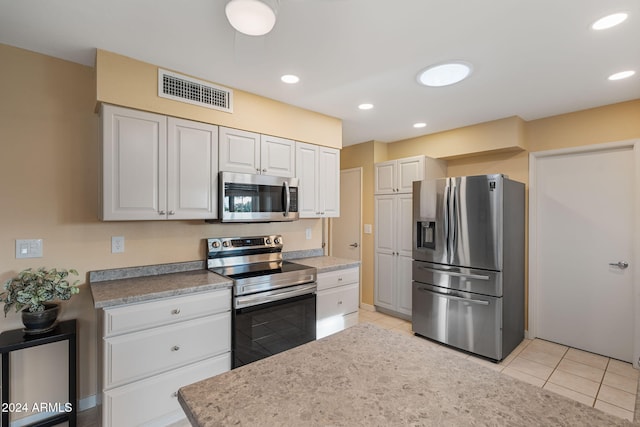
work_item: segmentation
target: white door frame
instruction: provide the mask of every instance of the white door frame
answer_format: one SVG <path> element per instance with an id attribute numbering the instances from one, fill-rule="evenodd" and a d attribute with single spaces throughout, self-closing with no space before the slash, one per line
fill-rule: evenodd
<path id="1" fill-rule="evenodd" d="M 632 261 L 633 265 L 632 276 L 633 292 L 635 301 L 634 305 L 633 348 L 633 363 L 635 367 L 640 369 L 640 139 L 582 146 L 578 147 L 529 153 L 529 218 L 528 271 L 528 326 L 527 337 L 531 339 L 537 337 L 538 327 L 538 279 L 536 274 L 537 268 L 537 219 L 536 215 L 537 207 L 537 194 L 536 181 L 537 161 L 542 158 L 570 154 L 574 154 L 621 148 L 633 148 L 635 163 L 635 181 L 634 194 L 630 195 L 634 200 L 633 248 Z"/>

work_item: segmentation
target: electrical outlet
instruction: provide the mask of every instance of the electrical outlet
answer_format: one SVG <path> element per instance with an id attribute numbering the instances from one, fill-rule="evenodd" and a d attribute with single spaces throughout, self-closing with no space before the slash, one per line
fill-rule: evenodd
<path id="1" fill-rule="evenodd" d="M 111 252 L 114 253 L 123 253 L 125 250 L 125 240 L 124 236 L 112 236 L 111 241 Z"/>
<path id="2" fill-rule="evenodd" d="M 305 233 L 307 241 L 308 239 L 309 241 L 312 237 L 312 229 L 310 228 L 306 228 Z"/>
<path id="3" fill-rule="evenodd" d="M 27 240 L 16 240 L 16 258 L 39 258 L 43 256 L 43 239 L 29 239 Z"/>

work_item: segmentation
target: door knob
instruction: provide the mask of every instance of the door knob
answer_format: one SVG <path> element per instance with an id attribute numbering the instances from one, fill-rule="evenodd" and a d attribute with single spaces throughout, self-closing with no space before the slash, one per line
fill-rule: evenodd
<path id="1" fill-rule="evenodd" d="M 625 261 L 620 261 L 616 263 L 609 263 L 609 266 L 612 266 L 617 267 L 621 269 L 626 269 L 629 265 L 629 263 Z"/>
<path id="2" fill-rule="evenodd" d="M 350 246 L 356 248 L 359 246 L 357 242 L 355 243 L 353 243 L 348 246 Z"/>

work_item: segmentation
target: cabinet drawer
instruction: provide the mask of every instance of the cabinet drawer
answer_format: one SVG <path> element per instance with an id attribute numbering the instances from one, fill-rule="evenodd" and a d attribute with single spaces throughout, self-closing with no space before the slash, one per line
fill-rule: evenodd
<path id="1" fill-rule="evenodd" d="M 231 364 L 230 353 L 226 353 L 164 374 L 158 375 L 120 387 L 105 392 L 103 400 L 103 426 L 134 426 L 143 425 L 164 426 L 186 417 L 177 399 L 177 392 L 179 388 L 230 370 Z"/>
<path id="2" fill-rule="evenodd" d="M 192 294 L 184 296 L 163 299 L 157 301 L 134 304 L 104 310 L 104 336 L 106 337 L 163 325 L 175 322 L 227 311 L 231 309 L 231 293 L 230 288 L 218 291 Z"/>
<path id="3" fill-rule="evenodd" d="M 359 284 L 353 284 L 339 287 L 317 293 L 317 316 L 318 320 L 340 315 L 357 312 L 358 308 L 359 290 Z"/>
<path id="4" fill-rule="evenodd" d="M 332 288 L 348 284 L 359 283 L 359 267 L 339 270 L 318 274 L 317 279 L 317 287 L 318 291 Z"/>
<path id="5" fill-rule="evenodd" d="M 173 368 L 229 351 L 231 346 L 231 317 L 230 312 L 215 315 L 133 333 L 118 336 L 105 339 L 104 346 L 104 387 L 109 388 L 139 379 Z"/>

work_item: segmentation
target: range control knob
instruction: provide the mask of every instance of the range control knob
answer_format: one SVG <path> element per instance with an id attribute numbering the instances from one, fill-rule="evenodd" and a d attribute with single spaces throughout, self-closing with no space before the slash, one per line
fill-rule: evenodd
<path id="1" fill-rule="evenodd" d="M 266 244 L 271 244 L 272 242 L 270 238 L 267 238 L 266 240 Z"/>
<path id="2" fill-rule="evenodd" d="M 213 242 L 212 243 L 212 248 L 218 248 L 220 247 L 220 243 L 219 241 L 215 241 Z"/>
<path id="3" fill-rule="evenodd" d="M 230 246 L 229 241 L 223 241 L 223 244 L 222 242 L 223 247 L 228 247 Z"/>
<path id="4" fill-rule="evenodd" d="M 282 242 L 281 238 L 277 237 L 276 239 L 275 237 L 275 242 L 276 244 L 280 244 Z"/>

